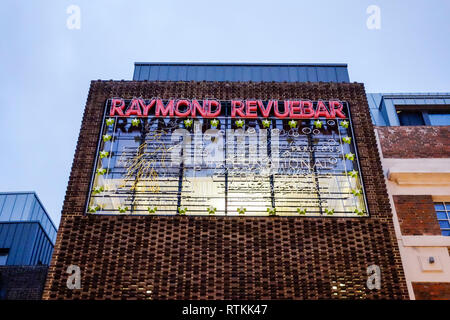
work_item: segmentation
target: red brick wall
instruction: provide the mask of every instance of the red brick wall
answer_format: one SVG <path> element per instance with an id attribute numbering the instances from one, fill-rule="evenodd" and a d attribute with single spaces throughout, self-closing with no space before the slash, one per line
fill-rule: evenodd
<path id="1" fill-rule="evenodd" d="M 407 299 L 406 285 L 393 226 L 391 211 L 363 85 L 354 83 L 273 83 L 157 82 L 93 81 L 91 86 L 65 199 L 60 226 L 43 299 L 102 298 L 127 299 L 131 298 L 172 299 L 320 299 L 340 298 Z M 301 98 L 314 100 L 336 98 L 348 101 L 350 105 L 370 216 L 366 218 L 244 217 L 134 216 L 100 216 L 84 214 L 105 102 L 109 98 L 116 96 L 125 98 L 158 96 L 164 99 L 178 97 L 202 99 L 208 97 L 225 100 L 236 98 L 277 99 Z M 65 287 L 68 275 L 64 272 L 71 263 L 81 267 L 81 290 L 70 290 Z M 368 265 L 379 264 L 382 274 L 381 290 L 368 290 L 366 286 Z"/>
<path id="2" fill-rule="evenodd" d="M 43 265 L 39 266 L 11 265 L 2 265 L 0 268 L 0 287 L 4 289 L 4 297 L 0 296 L 0 299 L 13 300 L 41 300 L 48 269 L 48 267 Z"/>
<path id="3" fill-rule="evenodd" d="M 399 126 L 395 127 L 377 127 L 384 159 L 385 158 L 450 158 L 450 126 Z"/>
<path id="4" fill-rule="evenodd" d="M 441 235 L 440 227 L 438 223 L 433 201 L 432 197 L 429 195 L 394 195 L 393 197 L 396 210 L 400 225 L 401 231 L 403 235 Z"/>
<path id="5" fill-rule="evenodd" d="M 412 284 L 416 300 L 450 300 L 450 282 L 440 282 L 442 283 L 434 282 L 433 283 L 427 282 L 412 282 Z"/>

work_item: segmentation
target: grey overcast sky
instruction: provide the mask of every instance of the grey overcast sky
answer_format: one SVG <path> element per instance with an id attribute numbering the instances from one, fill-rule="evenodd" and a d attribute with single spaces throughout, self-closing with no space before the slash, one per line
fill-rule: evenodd
<path id="1" fill-rule="evenodd" d="M 351 81 L 365 82 L 367 92 L 450 92 L 450 0 L 417 1 L 409 0 L 373 0 L 247 1 L 243 0 L 213 1 L 102 1 L 84 0 L 32 1 L 2 0 L 0 22 L 0 93 L 1 97 L 0 134 L 1 155 L 0 160 L 0 191 L 35 190 L 55 223 L 59 223 L 61 211 L 90 82 L 94 79 L 132 79 L 133 63 L 137 61 L 164 62 L 251 62 L 348 63 Z M 369 16 L 366 11 L 369 5 L 377 5 L 381 11 L 381 29 L 369 30 L 365 24 Z M 81 11 L 81 29 L 67 29 L 66 22 L 69 15 L 66 11 L 70 5 L 78 5 Z"/>

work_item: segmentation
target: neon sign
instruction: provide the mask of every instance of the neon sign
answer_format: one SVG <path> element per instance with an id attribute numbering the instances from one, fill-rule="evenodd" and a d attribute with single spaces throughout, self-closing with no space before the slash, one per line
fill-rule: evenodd
<path id="1" fill-rule="evenodd" d="M 317 119 L 321 117 L 328 119 L 340 118 L 344 119 L 347 117 L 343 111 L 343 105 L 340 101 L 334 100 L 326 102 L 320 100 L 315 103 L 309 100 L 287 100 L 283 101 L 273 100 L 269 100 L 265 102 L 261 100 L 231 100 L 231 118 L 243 118 L 254 119 L 260 117 L 268 117 L 273 113 L 276 118 L 282 119 L 286 118 L 299 119 Z M 115 98 L 111 100 L 109 116 L 132 117 L 146 117 L 150 116 L 161 117 L 190 117 L 195 118 L 199 116 L 206 118 L 213 118 L 219 116 L 223 110 L 220 101 L 214 100 L 206 100 L 200 101 L 195 99 L 191 100 L 185 99 L 163 101 L 162 99 L 153 99 L 146 101 L 143 99 L 131 99 L 128 104 L 122 98 Z"/>
<path id="2" fill-rule="evenodd" d="M 112 98 L 107 100 L 95 168 L 92 177 L 90 196 L 85 211 L 91 214 L 146 214 L 167 215 L 324 216 L 352 217 L 368 215 L 348 103 L 335 100 L 323 100 L 313 101 L 297 99 L 283 100 L 247 100 L 147 99 L 136 98 L 132 99 Z"/>

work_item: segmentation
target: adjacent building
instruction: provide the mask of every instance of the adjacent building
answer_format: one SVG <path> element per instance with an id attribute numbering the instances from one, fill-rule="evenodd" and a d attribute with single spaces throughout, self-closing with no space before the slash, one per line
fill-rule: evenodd
<path id="1" fill-rule="evenodd" d="M 410 299 L 450 299 L 450 125 L 450 93 L 392 93 L 387 94 L 368 94 L 369 107 L 374 124 L 390 201 L 393 212 L 394 224 L 409 292 Z"/>
<path id="2" fill-rule="evenodd" d="M 0 192 L 0 299 L 15 299 L 36 300 L 41 298 L 42 292 L 51 258 L 56 237 L 56 228 L 36 194 L 32 192 Z"/>
<path id="3" fill-rule="evenodd" d="M 232 64 L 136 63 L 133 81 L 92 81 L 88 97 L 64 204 L 59 231 L 43 297 L 51 299 L 408 299 L 408 293 L 394 221 L 391 209 L 392 197 L 388 193 L 377 143 L 387 139 L 383 137 L 377 140 L 363 83 L 350 83 L 346 64 Z M 444 247 L 434 257 L 438 260 Z"/>

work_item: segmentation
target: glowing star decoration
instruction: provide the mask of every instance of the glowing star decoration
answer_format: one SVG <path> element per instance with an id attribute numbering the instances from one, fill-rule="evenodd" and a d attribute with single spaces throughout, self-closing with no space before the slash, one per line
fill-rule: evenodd
<path id="1" fill-rule="evenodd" d="M 355 178 L 357 178 L 358 174 L 358 172 L 354 170 L 351 171 L 347 173 L 350 177 Z"/>
<path id="2" fill-rule="evenodd" d="M 100 211 L 100 207 L 98 205 L 96 206 L 89 206 L 89 209 L 88 210 L 90 213 L 94 213 L 98 211 L 99 209 Z"/>
<path id="3" fill-rule="evenodd" d="M 191 127 L 193 122 L 192 121 L 191 119 L 186 119 L 185 121 L 184 119 L 184 124 L 186 128 L 190 128 Z"/>
<path id="4" fill-rule="evenodd" d="M 99 175 L 104 175 L 105 174 L 107 170 L 104 168 L 99 168 L 98 167 L 97 172 Z"/>
<path id="5" fill-rule="evenodd" d="M 362 216 L 365 215 L 365 210 L 361 210 L 355 209 L 354 211 L 358 216 Z"/>
<path id="6" fill-rule="evenodd" d="M 238 214 L 242 215 L 245 214 L 245 213 L 247 209 L 242 207 L 238 208 L 237 209 Z"/>
<path id="7" fill-rule="evenodd" d="M 350 144 L 351 142 L 351 138 L 347 136 L 345 137 L 343 137 L 342 140 L 344 143 Z"/>
<path id="8" fill-rule="evenodd" d="M 120 206 L 118 207 L 119 213 L 126 213 L 126 212 L 128 209 L 128 207 L 126 206 Z"/>
<path id="9" fill-rule="evenodd" d="M 262 124 L 264 128 L 269 128 L 270 126 L 270 122 L 271 124 L 270 120 L 266 119 L 264 119 L 263 121 L 262 119 Z"/>
<path id="10" fill-rule="evenodd" d="M 267 208 L 267 213 L 268 211 L 269 216 L 275 216 L 276 214 L 276 208 Z"/>
<path id="11" fill-rule="evenodd" d="M 288 123 L 289 127 L 293 129 L 294 127 L 295 129 L 297 125 L 297 121 L 296 121 L 292 119 L 292 121 L 291 119 Z"/>
<path id="12" fill-rule="evenodd" d="M 152 207 L 154 208 L 148 207 L 147 209 L 150 214 L 152 214 L 156 213 L 157 209 L 157 207 Z"/>
<path id="13" fill-rule="evenodd" d="M 215 214 L 217 209 L 211 206 L 212 207 L 207 208 L 208 213 L 209 215 L 213 215 Z"/>
<path id="14" fill-rule="evenodd" d="M 296 209 L 298 214 L 303 215 L 305 215 L 307 210 L 306 209 L 302 209 L 298 208 Z"/>
<path id="15" fill-rule="evenodd" d="M 326 214 L 329 215 L 333 215 L 335 211 L 334 209 L 329 210 L 329 209 L 326 208 L 325 211 Z"/>
<path id="16" fill-rule="evenodd" d="M 95 188 L 94 186 L 93 192 L 94 194 L 98 194 L 104 191 L 104 190 L 103 186 L 96 186 Z"/>
<path id="17" fill-rule="evenodd" d="M 349 154 L 345 154 L 345 158 L 348 160 L 353 161 L 355 159 L 355 155 L 352 153 L 347 153 Z"/>
<path id="18" fill-rule="evenodd" d="M 341 121 L 340 124 L 343 128 L 348 128 L 349 124 L 349 122 L 345 120 L 343 121 Z"/>
<path id="19" fill-rule="evenodd" d="M 112 135 L 105 134 L 107 135 L 103 135 L 103 141 L 106 142 L 110 141 L 112 137 L 110 136 Z"/>
<path id="20" fill-rule="evenodd" d="M 101 151 L 100 153 L 100 157 L 101 159 L 105 158 L 109 156 L 109 152 L 107 151 Z"/>
<path id="21" fill-rule="evenodd" d="M 351 189 L 351 193 L 355 196 L 358 196 L 362 195 L 362 190 L 360 189 Z"/>
<path id="22" fill-rule="evenodd" d="M 322 122 L 319 120 L 315 120 L 313 123 L 316 128 L 318 129 L 322 128 Z"/>
<path id="23" fill-rule="evenodd" d="M 112 126 L 114 123 L 115 122 L 113 118 L 108 118 L 107 120 L 106 118 L 106 123 L 108 126 Z"/>
<path id="24" fill-rule="evenodd" d="M 183 208 L 179 207 L 178 209 L 178 213 L 181 215 L 185 215 L 187 211 L 187 208 Z"/>
<path id="25" fill-rule="evenodd" d="M 218 126 L 219 122 L 217 119 L 213 119 L 212 121 L 211 119 L 211 126 L 215 128 L 216 127 Z"/>
<path id="26" fill-rule="evenodd" d="M 136 126 L 137 127 L 140 123 L 140 119 L 136 118 L 134 118 L 131 122 L 132 126 Z"/>
<path id="27" fill-rule="evenodd" d="M 240 127 L 242 128 L 244 124 L 244 121 L 240 119 L 236 121 L 235 122 L 236 127 Z"/>

